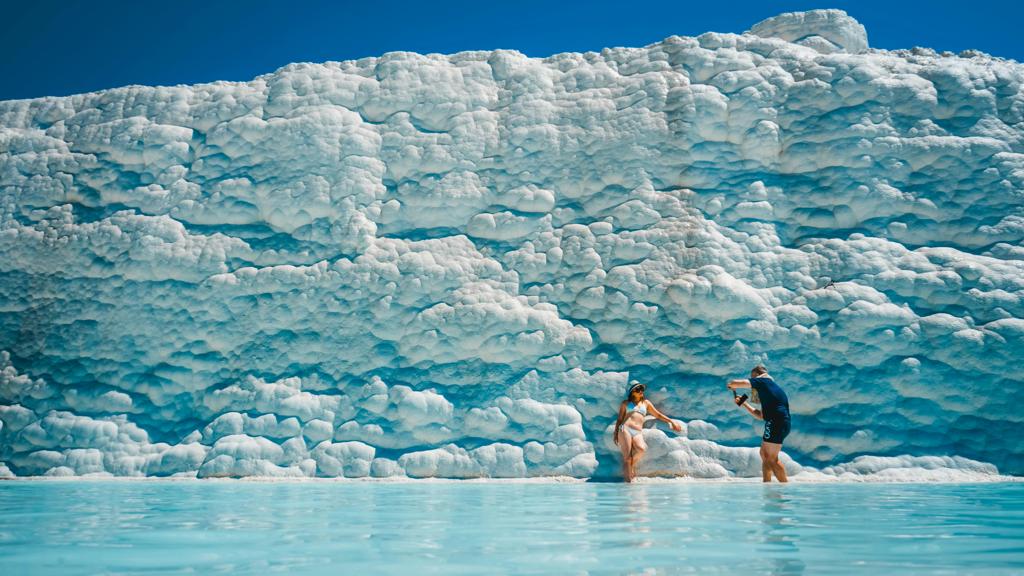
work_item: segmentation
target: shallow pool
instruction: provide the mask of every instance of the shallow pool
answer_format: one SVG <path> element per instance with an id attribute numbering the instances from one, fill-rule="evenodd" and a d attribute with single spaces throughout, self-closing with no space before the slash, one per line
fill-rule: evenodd
<path id="1" fill-rule="evenodd" d="M 748 483 L 704 483 L 668 482 L 644 484 L 422 482 L 400 483 L 344 482 L 266 483 L 236 481 L 146 482 L 92 481 L 0 482 L 0 570 L 4 575 L 37 574 L 223 573 L 426 574 L 581 574 L 660 573 L 815 574 L 1024 574 L 1024 484 L 838 484 L 770 486 Z"/>

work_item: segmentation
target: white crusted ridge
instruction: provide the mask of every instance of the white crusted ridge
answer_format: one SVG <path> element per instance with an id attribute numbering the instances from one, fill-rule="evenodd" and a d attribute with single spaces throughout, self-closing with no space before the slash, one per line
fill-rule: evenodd
<path id="1" fill-rule="evenodd" d="M 765 20 L 753 26 L 748 33 L 763 37 L 774 37 L 805 46 L 826 54 L 838 52 L 846 52 L 855 54 L 865 52 L 868 48 L 867 33 L 863 25 L 841 10 L 832 9 L 785 13 Z"/>
<path id="2" fill-rule="evenodd" d="M 743 33 L 673 37 L 649 46 L 535 59 L 507 50 L 438 55 L 396 53 L 354 61 L 291 65 L 248 82 L 150 88 L 136 86 L 61 98 L 0 102 L 0 475 L 375 477 L 613 476 L 619 460 L 605 433 L 630 378 L 644 380 L 659 409 L 687 423 L 687 437 L 657 437 L 641 470 L 651 474 L 727 477 L 755 475 L 752 445 L 758 432 L 725 395 L 721 380 L 767 361 L 793 399 L 794 431 L 786 443 L 787 462 L 820 477 L 942 476 L 948 468 L 977 475 L 1024 474 L 1020 416 L 1005 396 L 1021 393 L 1024 345 L 1024 66 L 971 51 L 958 58 L 927 50 L 871 51 L 862 26 L 839 10 L 779 15 Z"/>

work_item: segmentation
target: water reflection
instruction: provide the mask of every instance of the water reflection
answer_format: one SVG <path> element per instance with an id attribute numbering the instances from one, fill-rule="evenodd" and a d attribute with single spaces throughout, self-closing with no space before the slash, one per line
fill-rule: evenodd
<path id="1" fill-rule="evenodd" d="M 797 545 L 795 512 L 792 498 L 787 496 L 785 489 L 766 485 L 763 489 L 762 512 L 762 540 L 767 546 L 763 547 L 770 563 L 770 571 L 772 575 L 785 576 L 802 575 L 806 565 L 800 557 L 800 551 Z"/>
<path id="2" fill-rule="evenodd" d="M 627 496 L 622 503 L 624 517 L 633 519 L 626 523 L 626 531 L 634 537 L 629 540 L 629 546 L 640 549 L 653 547 L 654 543 L 650 536 L 651 532 L 651 509 L 649 503 L 648 487 L 642 484 L 633 484 L 626 487 Z"/>

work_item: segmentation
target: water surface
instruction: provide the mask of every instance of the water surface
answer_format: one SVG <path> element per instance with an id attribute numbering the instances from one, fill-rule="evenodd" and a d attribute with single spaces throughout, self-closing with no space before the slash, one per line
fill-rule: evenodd
<path id="1" fill-rule="evenodd" d="M 1024 484 L 876 484 L 778 485 L 670 482 L 646 484 L 421 482 L 401 483 L 347 482 L 264 483 L 236 481 L 146 482 L 90 481 L 0 482 L 0 556 L 3 574 L 263 574 L 267 573 L 368 574 L 748 574 L 1024 574 Z"/>

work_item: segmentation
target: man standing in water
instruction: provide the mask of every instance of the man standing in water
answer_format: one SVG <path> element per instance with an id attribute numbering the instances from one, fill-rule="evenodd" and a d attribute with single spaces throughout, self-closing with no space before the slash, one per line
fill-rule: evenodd
<path id="1" fill-rule="evenodd" d="M 727 385 L 728 389 L 749 388 L 753 390 L 752 395 L 760 400 L 761 409 L 754 409 L 746 401 L 746 395 L 735 397 L 736 404 L 743 407 L 755 417 L 765 421 L 760 454 L 762 461 L 762 476 L 764 482 L 770 482 L 773 473 L 780 482 L 788 482 L 786 471 L 779 459 L 783 441 L 790 431 L 790 418 L 788 398 L 784 391 L 775 383 L 764 366 L 758 365 L 752 369 L 749 380 L 745 379 L 731 380 Z"/>

